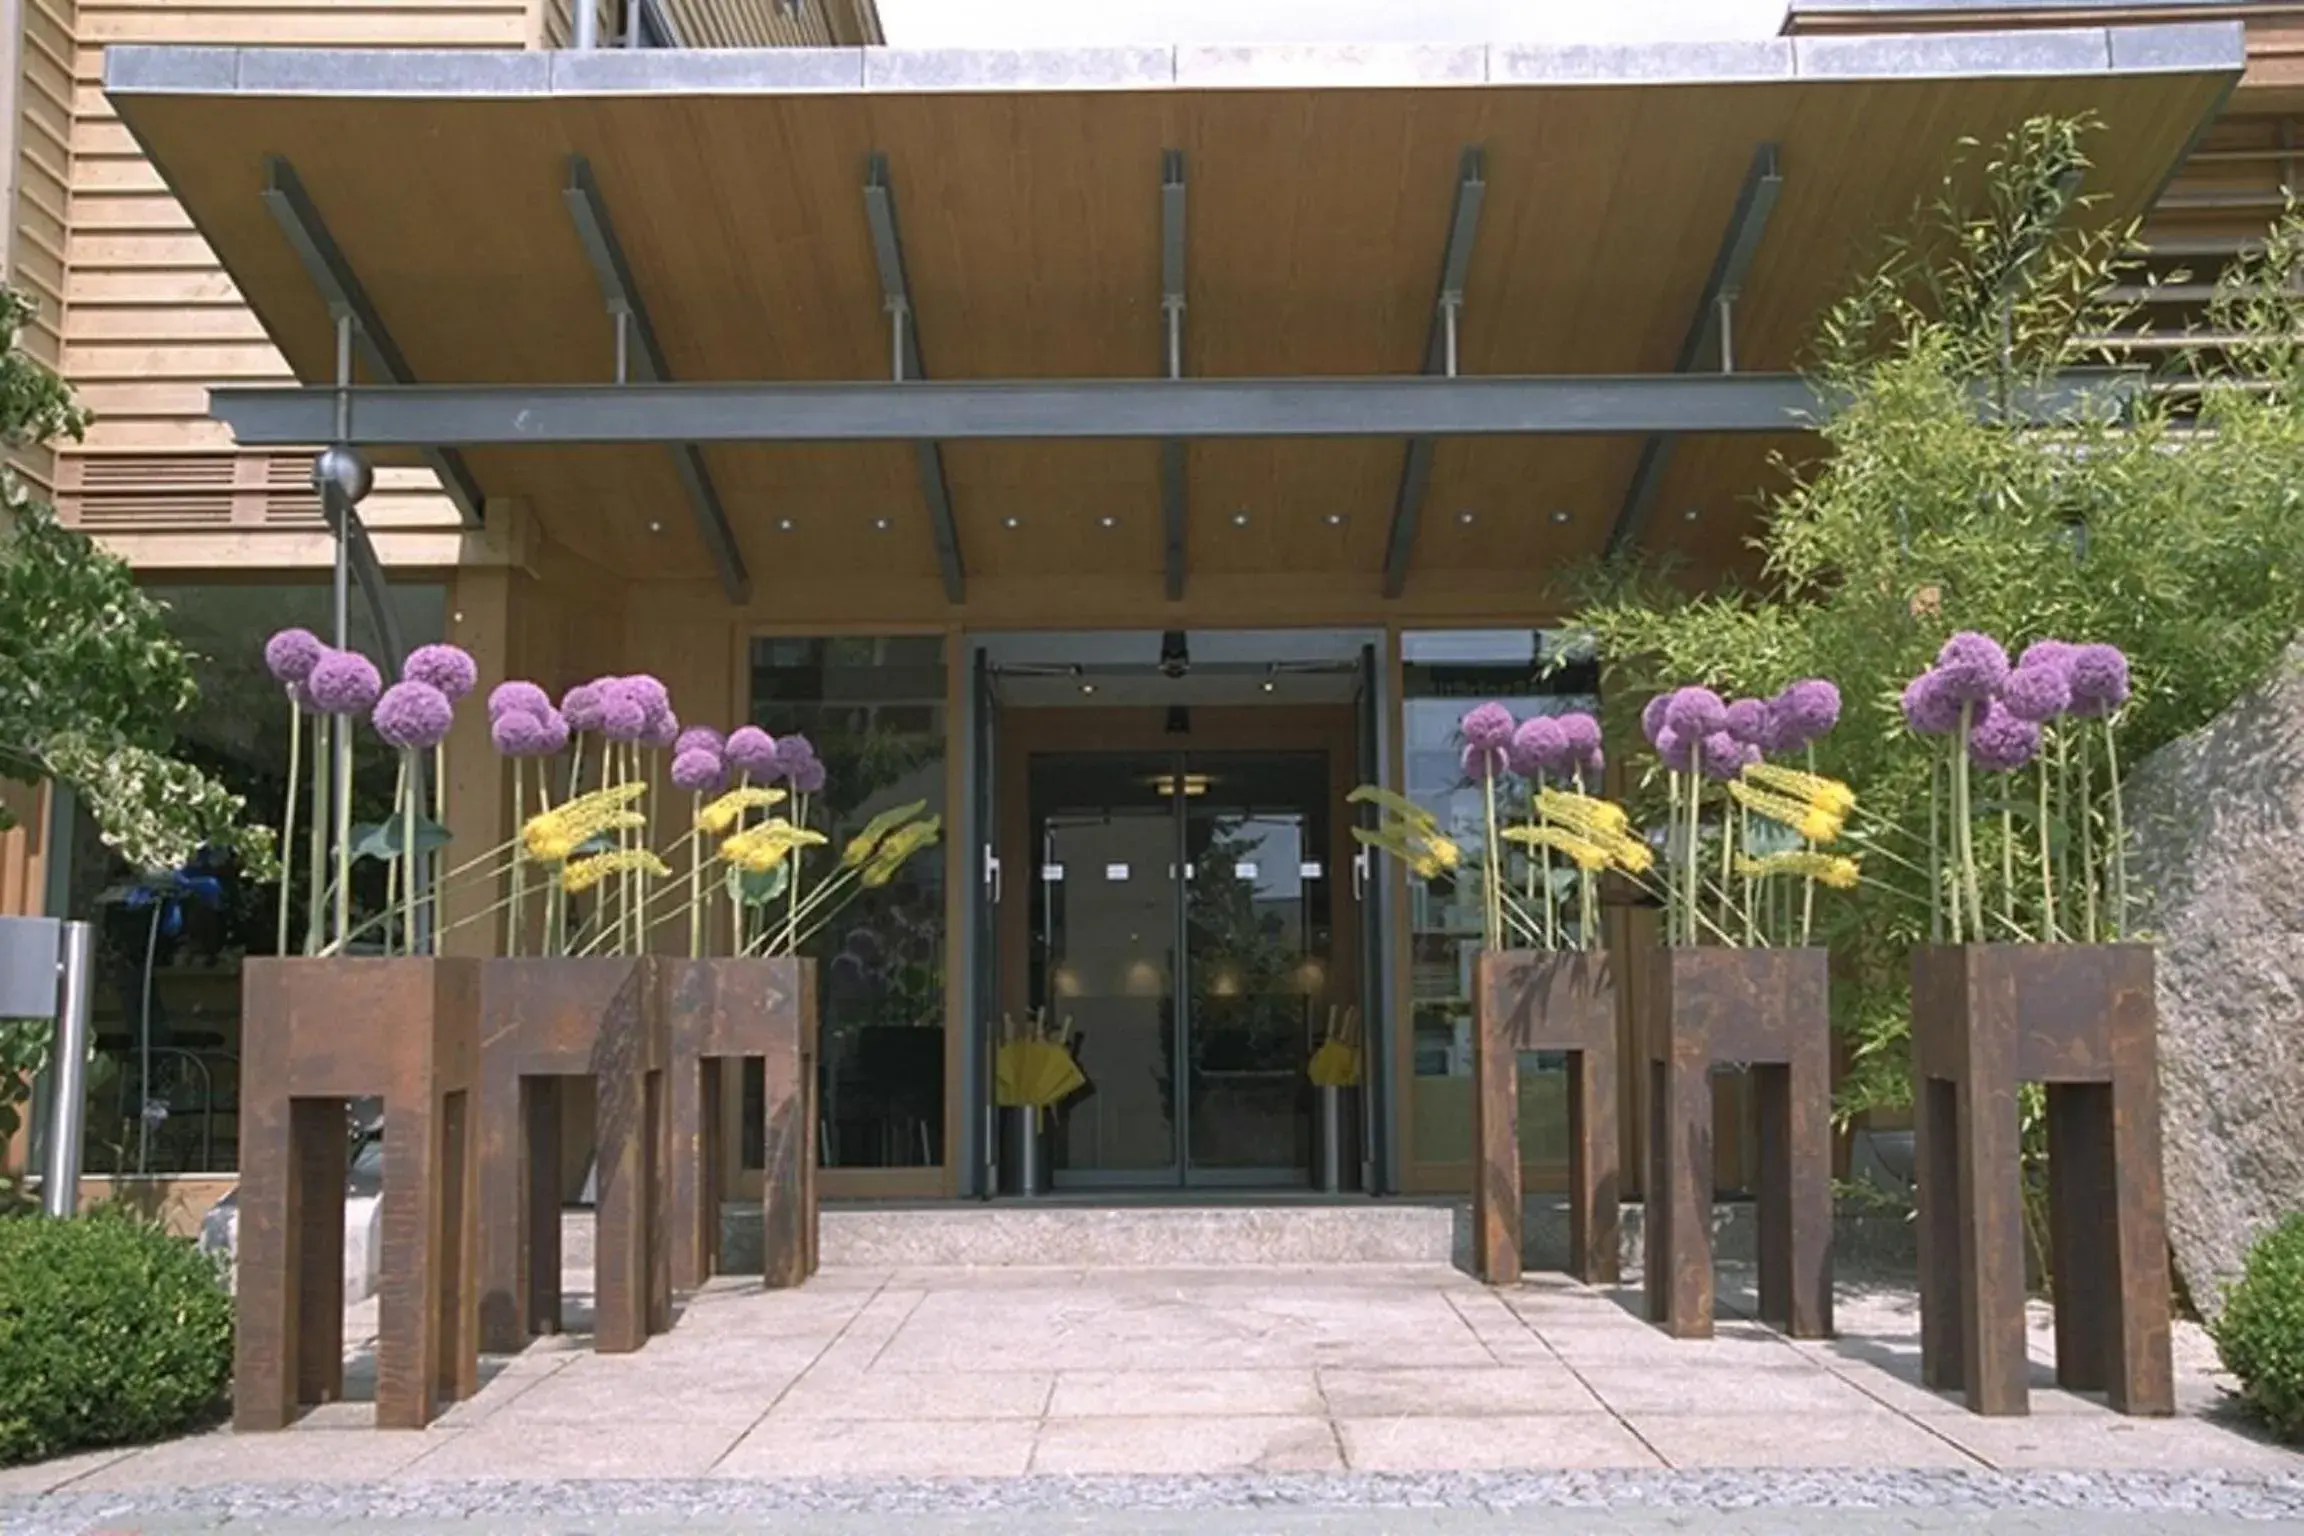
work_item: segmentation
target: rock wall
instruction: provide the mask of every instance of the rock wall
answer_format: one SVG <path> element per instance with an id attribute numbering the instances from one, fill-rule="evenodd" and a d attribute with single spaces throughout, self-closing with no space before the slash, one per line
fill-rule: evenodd
<path id="1" fill-rule="evenodd" d="M 2215 1316 L 2254 1239 L 2287 1213 L 2304 1208 L 2304 643 L 2298 644 L 2266 683 L 2201 730 L 2152 754 L 2131 777 L 2127 805 L 2135 839 L 2132 869 L 2144 891 L 2144 928 L 2159 940 L 2158 978 L 2164 1157 L 2171 1243 L 2180 1276 L 2203 1315 Z"/>

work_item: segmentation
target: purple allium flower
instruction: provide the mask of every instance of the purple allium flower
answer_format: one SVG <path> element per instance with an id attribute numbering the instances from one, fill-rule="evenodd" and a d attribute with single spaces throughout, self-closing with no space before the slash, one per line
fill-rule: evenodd
<path id="1" fill-rule="evenodd" d="M 1513 733 L 1506 751 L 1508 765 L 1511 771 L 1523 777 L 1552 772 L 1559 768 L 1567 753 L 1566 738 L 1559 721 L 1549 716 L 1534 716 L 1520 723 Z"/>
<path id="2" fill-rule="evenodd" d="M 723 787 L 727 775 L 726 766 L 720 755 L 703 747 L 690 747 L 675 754 L 670 771 L 672 782 L 678 787 L 698 793 L 714 792 Z"/>
<path id="3" fill-rule="evenodd" d="M 1687 736 L 1667 724 L 1658 733 L 1656 749 L 1660 759 L 1669 770 L 1681 773 L 1692 772 L 1694 761 L 1694 745 L 1700 738 Z"/>
<path id="4" fill-rule="evenodd" d="M 570 687 L 563 696 L 560 708 L 572 733 L 585 734 L 599 731 L 603 723 L 603 679 Z"/>
<path id="5" fill-rule="evenodd" d="M 828 781 L 828 773 L 822 761 L 812 756 L 788 770 L 794 789 L 801 794 L 812 795 L 822 792 Z"/>
<path id="6" fill-rule="evenodd" d="M 284 685 L 284 690 L 293 709 L 308 712 L 314 712 L 308 688 L 305 682 L 290 682 Z"/>
<path id="7" fill-rule="evenodd" d="M 1507 749 L 1483 746 L 1474 742 L 1467 742 L 1460 751 L 1460 768 L 1465 777 L 1477 783 L 1504 772 L 1507 765 Z"/>
<path id="8" fill-rule="evenodd" d="M 670 736 L 676 737 L 678 728 L 667 688 L 661 681 L 651 675 L 637 674 L 617 680 L 621 688 L 637 700 L 646 720 L 645 730 L 651 734 L 663 729 L 665 721 L 671 722 Z"/>
<path id="9" fill-rule="evenodd" d="M 2042 639 L 2026 647 L 2017 663 L 2019 669 L 2041 667 L 2062 671 L 2068 670 L 2073 654 L 2078 648 L 2067 642 L 2054 639 Z"/>
<path id="10" fill-rule="evenodd" d="M 2088 717 L 2099 717 L 2111 714 L 2130 698 L 2131 686 L 2128 660 L 2120 649 L 2112 645 L 2099 643 L 2079 646 L 2071 656 L 2069 671 L 2072 714 Z"/>
<path id="11" fill-rule="evenodd" d="M 545 718 L 519 710 L 512 710 L 496 716 L 491 725 L 491 739 L 498 753 L 511 758 L 528 758 L 549 755 L 551 730 Z"/>
<path id="12" fill-rule="evenodd" d="M 314 706 L 319 712 L 334 715 L 351 715 L 366 711 L 376 703 L 382 691 L 382 678 L 372 662 L 357 652 L 330 650 L 315 664 L 305 682 Z"/>
<path id="13" fill-rule="evenodd" d="M 2004 648 L 1990 636 L 1974 631 L 1962 631 L 1950 637 L 1939 651 L 1936 668 L 1943 681 L 1939 684 L 1954 701 L 1981 705 L 1995 696 L 2011 668 Z"/>
<path id="14" fill-rule="evenodd" d="M 1990 771 L 2011 772 L 2026 766 L 2038 751 L 2041 740 L 2040 726 L 2018 717 L 1995 699 L 1972 725 L 1969 737 L 1970 758 L 1977 766 Z"/>
<path id="15" fill-rule="evenodd" d="M 2070 676 L 2063 666 L 2052 661 L 2046 664 L 2020 665 L 2012 671 L 2003 685 L 2001 699 L 2010 713 L 2019 719 L 2036 723 L 2052 721 L 2071 704 Z"/>
<path id="16" fill-rule="evenodd" d="M 774 777 L 777 755 L 777 743 L 764 731 L 755 726 L 746 725 L 728 734 L 725 744 L 725 760 L 729 768 L 754 780 L 764 782 Z"/>
<path id="17" fill-rule="evenodd" d="M 403 666 L 402 679 L 428 684 L 443 694 L 453 703 L 471 692 L 478 682 L 478 668 L 470 654 L 460 647 L 450 644 L 432 644 L 419 647 L 408 655 Z"/>
<path id="18" fill-rule="evenodd" d="M 1683 736 L 1696 740 L 1723 731 L 1726 723 L 1726 707 L 1719 695 L 1706 687 L 1687 687 L 1678 691 L 1665 711 L 1666 724 Z"/>
<path id="19" fill-rule="evenodd" d="M 674 744 L 675 753 L 698 749 L 706 750 L 716 756 L 725 755 L 726 739 L 720 732 L 708 726 L 692 726 L 680 732 Z"/>
<path id="20" fill-rule="evenodd" d="M 388 744 L 406 751 L 429 749 L 444 740 L 453 723 L 453 704 L 445 692 L 430 683 L 407 679 L 385 690 L 373 709 L 371 721 L 379 736 Z"/>
<path id="21" fill-rule="evenodd" d="M 1566 746 L 1567 757 L 1572 760 L 1585 758 L 1600 750 L 1602 738 L 1599 722 L 1588 712 L 1572 712 L 1558 717 L 1559 727 Z"/>
<path id="22" fill-rule="evenodd" d="M 1500 703 L 1488 702 L 1476 706 L 1462 717 L 1459 728 L 1464 740 L 1474 746 L 1500 752 L 1507 749 L 1514 733 L 1515 724 L 1509 710 Z"/>
<path id="23" fill-rule="evenodd" d="M 554 756 L 566 751 L 570 743 L 572 733 L 568 720 L 562 712 L 554 708 L 541 718 L 544 731 L 543 750 L 538 754 L 544 756 Z"/>
<path id="24" fill-rule="evenodd" d="M 1774 738 L 1780 750 L 1790 751 L 1809 745 L 1831 732 L 1840 717 L 1842 702 L 1838 687 L 1826 678 L 1811 678 L 1794 682 L 1778 695 L 1771 707 L 1774 724 Z"/>
<path id="25" fill-rule="evenodd" d="M 1705 735 L 1700 744 L 1700 767 L 1705 776 L 1720 781 L 1736 778 L 1744 765 L 1744 753 L 1748 746 L 1722 730 Z"/>
<path id="26" fill-rule="evenodd" d="M 508 713 L 523 713 L 541 719 L 555 712 L 552 701 L 542 688 L 532 682 L 515 680 L 499 684 L 490 693 L 487 700 L 487 711 L 492 721 Z"/>
<path id="27" fill-rule="evenodd" d="M 283 628 L 269 638 L 264 648 L 265 663 L 272 676 L 283 685 L 305 682 L 329 649 L 312 632 L 302 628 Z"/>
<path id="28" fill-rule="evenodd" d="M 612 683 L 603 687 L 600 697 L 600 731 L 607 739 L 614 742 L 631 743 L 640 741 L 646 732 L 648 717 L 643 699 L 634 691 Z"/>
<path id="29" fill-rule="evenodd" d="M 1724 730 L 1738 741 L 1755 745 L 1763 745 L 1767 742 L 1772 725 L 1770 705 L 1765 701 L 1747 698 L 1733 701 L 1726 707 Z"/>
<path id="30" fill-rule="evenodd" d="M 818 759 L 810 739 L 804 735 L 795 733 L 776 740 L 775 754 L 778 768 L 788 776 L 797 772 L 801 767 Z"/>
<path id="31" fill-rule="evenodd" d="M 641 740 L 642 744 L 657 750 L 674 747 L 682 734 L 679 719 L 668 708 L 660 714 L 649 718 L 645 724 Z"/>
<path id="32" fill-rule="evenodd" d="M 1657 694 L 1642 708 L 1641 727 L 1644 737 L 1652 747 L 1658 745 L 1661 732 L 1665 728 L 1668 712 L 1676 691 Z"/>
<path id="33" fill-rule="evenodd" d="M 1909 727 L 1918 734 L 1943 735 L 1957 728 L 1960 718 L 1960 701 L 1951 694 L 1938 671 L 1931 669 L 1913 679 L 1904 690 L 1902 701 L 1903 713 Z"/>
<path id="34" fill-rule="evenodd" d="M 1606 764 L 1606 756 L 1603 746 L 1593 745 L 1578 764 L 1571 764 L 1571 768 L 1580 768 L 1590 781 L 1596 782 L 1600 774 L 1604 772 Z"/>

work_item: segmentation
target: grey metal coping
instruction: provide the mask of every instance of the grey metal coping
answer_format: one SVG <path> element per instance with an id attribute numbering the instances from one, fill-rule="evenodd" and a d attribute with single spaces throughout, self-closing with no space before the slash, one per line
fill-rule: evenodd
<path id="1" fill-rule="evenodd" d="M 1612 45 L 1338 45 L 1198 46 L 1024 50 L 863 48 L 832 49 L 511 51 L 248 48 L 117 44 L 105 52 L 104 89 L 119 97 L 207 95 L 484 98 L 548 95 L 919 93 L 1339 89 L 1742 83 L 2240 72 L 2245 64 L 2244 28 L 2238 20 L 1923 34 L 1784 37 L 1746 41 Z"/>

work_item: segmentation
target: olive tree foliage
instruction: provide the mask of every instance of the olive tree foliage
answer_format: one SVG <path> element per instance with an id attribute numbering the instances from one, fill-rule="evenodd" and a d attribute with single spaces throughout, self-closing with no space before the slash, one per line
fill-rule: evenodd
<path id="1" fill-rule="evenodd" d="M 68 786 L 92 816 L 105 841 L 142 872 L 177 868 L 205 844 L 230 846 L 257 880 L 275 873 L 270 834 L 244 824 L 242 798 L 168 753 L 175 725 L 197 700 L 190 659 L 166 627 L 165 606 L 136 587 L 129 566 L 58 520 L 52 507 L 34 497 L 11 466 L 0 465 L 0 778 L 31 785 L 50 780 Z M 34 311 L 31 299 L 0 289 L 0 445 L 12 452 L 80 436 L 88 420 L 59 379 L 20 349 L 17 336 Z M 13 823 L 0 804 L 0 831 Z"/>
<path id="2" fill-rule="evenodd" d="M 1837 1021 L 1853 1049 L 1843 1113 L 1909 1101 L 1909 951 L 1929 938 L 1928 879 L 1919 841 L 1929 814 L 1929 757 L 1900 719 L 1899 693 L 1954 631 L 1980 629 L 2015 647 L 2039 638 L 2113 642 L 2130 655 L 2136 691 L 2120 722 L 2123 755 L 2132 760 L 2204 724 L 2267 675 L 2304 622 L 2304 249 L 2304 220 L 2293 209 L 2219 285 L 2206 330 L 2219 338 L 2215 352 L 2187 347 L 2151 382 L 2131 376 L 2041 427 L 2001 409 L 2028 389 L 2105 360 L 2094 339 L 2128 315 L 2118 292 L 2145 280 L 2125 264 L 2135 229 L 2105 224 L 2087 187 L 2087 121 L 2038 119 L 1992 147 L 1970 145 L 1877 266 L 1820 319 L 1807 366 L 1830 406 L 1817 424 L 1822 454 L 1784 467 L 1785 489 L 1765 499 L 1755 542 L 1760 577 L 1751 586 L 1691 597 L 1657 567 L 1593 569 L 1571 580 L 1571 597 L 1605 658 L 1622 740 L 1641 702 L 1658 689 L 1699 681 L 1728 693 L 1764 695 L 1803 675 L 1837 680 L 1846 700 L 1842 726 L 1819 747 L 1819 768 L 1851 783 L 1863 800 L 1865 887 L 1828 908 Z"/>

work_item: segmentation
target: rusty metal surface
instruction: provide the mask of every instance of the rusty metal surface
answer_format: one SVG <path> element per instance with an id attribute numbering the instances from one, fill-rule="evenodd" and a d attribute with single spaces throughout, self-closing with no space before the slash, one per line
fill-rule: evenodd
<path id="1" fill-rule="evenodd" d="M 251 958 L 243 969 L 243 1045 L 234 1421 L 241 1430 L 281 1429 L 304 1404 L 341 1393 L 344 1100 L 380 1095 L 385 1115 L 376 1413 L 379 1426 L 420 1428 L 434 1417 L 442 1399 L 468 1395 L 477 1387 L 474 1166 L 468 1125 L 478 1061 L 479 962 L 454 958 L 303 958 Z"/>
<path id="2" fill-rule="evenodd" d="M 1973 1412 L 2019 1416 L 2029 1409 L 2024 1327 L 2025 1280 L 2018 1089 L 2025 1082 L 2047 1083 L 2048 1199 L 2059 1383 L 2078 1390 L 2103 1390 L 2114 1409 L 2158 1416 L 2174 1412 L 2169 1283 L 2160 1145 L 2153 951 L 2133 944 L 1929 946 L 1914 954 L 1914 1042 L 1923 1370 L 1930 1386 L 1963 1392 Z"/>
<path id="3" fill-rule="evenodd" d="M 1715 1284 L 1711 1231 L 1715 1112 L 1710 1072 L 1716 1063 L 1738 1063 L 1752 1068 L 1760 1135 L 1757 1193 L 1760 1316 L 1799 1338 L 1827 1337 L 1832 1331 L 1831 1056 L 1828 955 L 1822 948 L 1657 948 L 1640 1031 L 1650 1110 L 1645 1216 L 1648 1316 L 1677 1337 L 1710 1337 L 1714 1326 Z"/>
<path id="4" fill-rule="evenodd" d="M 1523 1184 L 1518 1127 L 1518 1056 L 1523 1051 L 1560 1051 L 1568 1054 L 1570 1141 L 1569 1209 L 1571 1236 L 1570 1272 L 1589 1283 L 1613 1283 L 1620 1278 L 1617 990 L 1613 963 L 1607 952 L 1510 951 L 1482 953 L 1475 957 L 1474 1110 L 1474 1234 L 1476 1271 L 1489 1285 L 1516 1285 L 1521 1275 Z"/>

